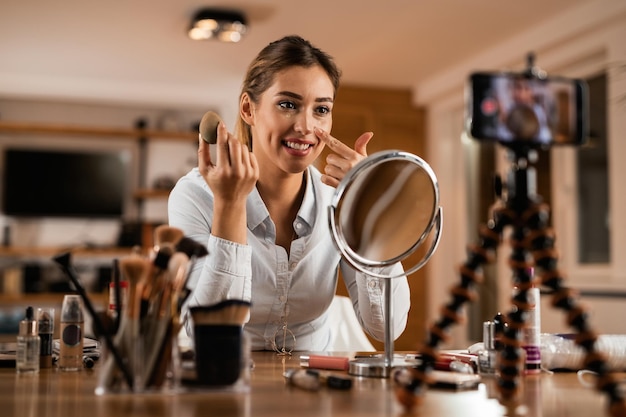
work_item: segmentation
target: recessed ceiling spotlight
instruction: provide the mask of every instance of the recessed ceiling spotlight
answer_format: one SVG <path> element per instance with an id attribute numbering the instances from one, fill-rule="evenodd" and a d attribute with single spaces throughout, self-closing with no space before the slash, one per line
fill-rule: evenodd
<path id="1" fill-rule="evenodd" d="M 188 31 L 188 36 L 194 40 L 200 40 L 215 39 L 224 42 L 239 42 L 247 31 L 246 20 L 244 15 L 240 11 L 211 8 L 203 8 L 197 12 L 194 16 Z"/>

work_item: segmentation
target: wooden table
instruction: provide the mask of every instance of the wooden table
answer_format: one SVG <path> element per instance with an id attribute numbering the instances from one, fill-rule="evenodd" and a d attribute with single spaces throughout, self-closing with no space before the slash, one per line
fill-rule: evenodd
<path id="1" fill-rule="evenodd" d="M 14 369 L 0 369 L 0 415 L 4 417 L 65 417 L 86 416 L 91 417 L 226 416 L 265 417 L 294 416 L 298 417 L 341 416 L 403 416 L 412 415 L 428 417 L 456 416 L 467 417 L 477 416 L 484 417 L 506 415 L 506 409 L 495 399 L 490 397 L 495 381 L 487 380 L 476 390 L 457 392 L 430 389 L 425 396 L 423 405 L 408 415 L 396 400 L 391 380 L 375 378 L 355 378 L 353 388 L 348 391 L 332 390 L 325 388 L 315 393 L 286 385 L 283 374 L 286 369 L 299 368 L 299 355 L 281 357 L 272 352 L 252 352 L 255 368 L 250 373 L 249 389 L 229 392 L 210 391 L 150 394 L 115 394 L 95 395 L 98 369 L 69 373 L 60 372 L 55 369 L 42 369 L 38 375 L 17 375 Z M 544 374 L 538 376 L 526 377 L 523 388 L 528 417 L 543 417 L 558 416 L 583 417 L 608 415 L 605 410 L 606 398 L 601 394 L 580 384 L 575 373 Z"/>

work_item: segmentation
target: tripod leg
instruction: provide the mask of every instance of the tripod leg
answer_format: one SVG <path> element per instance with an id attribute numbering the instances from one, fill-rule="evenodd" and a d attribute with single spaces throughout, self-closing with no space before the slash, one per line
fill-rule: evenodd
<path id="1" fill-rule="evenodd" d="M 500 338 L 502 347 L 499 353 L 498 367 L 499 369 L 498 388 L 503 400 L 508 401 L 516 399 L 519 387 L 519 379 L 524 367 L 523 361 L 524 355 L 522 346 L 523 332 L 526 325 L 528 311 L 532 308 L 528 296 L 528 290 L 534 286 L 532 271 L 533 265 L 529 258 L 529 251 L 525 244 L 526 227 L 516 223 L 511 239 L 512 252 L 509 258 L 509 265 L 512 271 L 514 283 L 516 290 L 511 299 L 512 307 L 506 316 L 506 326 Z"/>
<path id="2" fill-rule="evenodd" d="M 596 388 L 609 396 L 608 413 L 614 417 L 626 417 L 626 402 L 614 374 L 609 371 L 605 356 L 595 349 L 596 335 L 588 324 L 586 311 L 577 301 L 574 291 L 564 285 L 564 279 L 557 267 L 557 258 L 554 246 L 554 236 L 547 226 L 549 218 L 547 205 L 531 204 L 520 219 L 512 209 L 502 208 L 494 209 L 494 221 L 480 229 L 481 245 L 468 247 L 468 259 L 460 268 L 461 281 L 450 290 L 451 300 L 443 306 L 441 318 L 430 327 L 428 337 L 419 351 L 422 361 L 418 366 L 409 369 L 409 377 L 395 378 L 397 399 L 408 411 L 420 402 L 425 392 L 429 374 L 433 369 L 438 356 L 438 345 L 447 338 L 447 328 L 461 320 L 460 310 L 464 304 L 475 297 L 474 287 L 482 281 L 481 265 L 493 259 L 504 228 L 508 225 L 521 221 L 523 226 L 516 227 L 512 239 L 513 251 L 509 261 L 514 274 L 519 292 L 512 297 L 513 308 L 507 315 L 507 329 L 503 335 L 498 386 L 503 400 L 508 401 L 517 395 L 519 377 L 522 365 L 520 334 L 525 324 L 525 313 L 530 307 L 527 296 L 528 289 L 534 285 L 533 278 L 528 272 L 530 264 L 527 256 L 530 249 L 536 267 L 541 270 L 541 284 L 553 291 L 552 305 L 567 312 L 567 323 L 577 331 L 576 343 L 586 350 L 585 368 L 598 373 Z"/>
<path id="3" fill-rule="evenodd" d="M 598 374 L 596 388 L 600 391 L 606 393 L 609 399 L 608 411 L 612 417 L 626 416 L 626 402 L 624 398 L 624 394 L 620 392 L 616 376 L 610 371 L 604 354 L 596 349 L 597 336 L 588 323 L 588 315 L 584 307 L 578 302 L 576 294 L 573 290 L 564 285 L 565 278 L 557 266 L 557 254 L 554 247 L 555 237 L 553 232 L 548 228 L 549 208 L 546 204 L 535 207 L 534 211 L 528 213 L 527 223 L 532 232 L 527 235 L 528 244 L 532 249 L 532 253 L 536 266 L 542 270 L 541 283 L 552 291 L 552 305 L 564 311 L 567 315 L 567 324 L 577 331 L 575 342 L 585 350 L 584 367 Z"/>
<path id="4" fill-rule="evenodd" d="M 500 243 L 503 229 L 512 220 L 511 211 L 505 208 L 495 208 L 494 213 L 494 220 L 487 225 L 480 228 L 479 233 L 481 239 L 480 246 L 468 246 L 468 257 L 465 263 L 460 266 L 460 282 L 450 290 L 451 300 L 442 307 L 441 318 L 430 327 L 427 339 L 418 351 L 421 357 L 421 363 L 414 368 L 409 369 L 408 382 L 395 377 L 397 399 L 406 409 L 411 410 L 421 400 L 427 385 L 428 375 L 433 369 L 438 356 L 438 345 L 447 338 L 447 329 L 452 325 L 459 322 L 462 317 L 459 311 L 465 303 L 474 299 L 476 297 L 474 287 L 482 282 L 482 276 L 481 267 L 484 263 L 492 261 L 495 255 L 495 250 Z"/>

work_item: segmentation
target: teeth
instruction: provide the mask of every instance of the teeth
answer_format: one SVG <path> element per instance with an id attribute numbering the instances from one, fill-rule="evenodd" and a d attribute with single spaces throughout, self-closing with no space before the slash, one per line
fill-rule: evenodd
<path id="1" fill-rule="evenodd" d="M 307 149 L 312 145 L 308 144 L 304 144 L 289 142 L 285 142 L 286 146 L 293 149 L 302 151 Z"/>

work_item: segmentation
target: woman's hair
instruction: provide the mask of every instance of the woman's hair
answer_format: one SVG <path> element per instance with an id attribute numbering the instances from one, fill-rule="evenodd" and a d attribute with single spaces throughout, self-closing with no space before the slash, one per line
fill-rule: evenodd
<path id="1" fill-rule="evenodd" d="M 334 62 L 332 57 L 314 46 L 306 40 L 298 36 L 293 35 L 284 37 L 267 45 L 249 65 L 242 87 L 240 98 L 246 92 L 253 102 L 257 103 L 260 96 L 273 84 L 275 76 L 278 72 L 291 67 L 298 66 L 307 68 L 317 65 L 323 68 L 328 75 L 333 85 L 335 94 L 338 88 L 341 72 Z M 235 133 L 243 142 L 249 146 L 251 139 L 251 134 L 249 126 L 239 115 Z"/>

